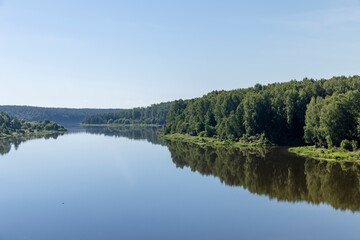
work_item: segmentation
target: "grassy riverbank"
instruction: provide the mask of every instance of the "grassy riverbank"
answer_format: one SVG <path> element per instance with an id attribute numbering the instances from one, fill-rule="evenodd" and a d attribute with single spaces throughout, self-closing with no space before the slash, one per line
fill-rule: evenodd
<path id="1" fill-rule="evenodd" d="M 259 147 L 274 146 L 270 144 L 261 139 L 255 139 L 257 138 L 249 139 L 252 141 L 243 141 L 245 140 L 236 141 L 222 140 L 214 138 L 196 136 L 192 136 L 188 135 L 175 133 L 176 134 L 168 134 L 160 136 L 164 139 L 173 141 L 177 141 L 193 143 L 200 145 L 217 146 L 241 147 L 252 147 L 257 146 Z"/>
<path id="2" fill-rule="evenodd" d="M 195 136 L 193 136 L 182 134 L 175 133 L 177 134 L 170 134 L 162 135 L 162 139 L 173 141 L 178 141 L 192 143 L 203 146 L 209 146 L 216 147 L 220 146 L 231 147 L 258 147 L 275 146 L 264 142 L 264 140 L 257 138 L 250 138 L 248 142 L 243 140 L 237 141 L 221 140 L 214 138 Z M 313 146 L 305 146 L 301 147 L 295 147 L 289 148 L 289 152 L 292 152 L 301 155 L 323 160 L 344 161 L 360 161 L 360 150 L 354 151 L 348 151 L 342 148 L 333 148 L 329 149 L 323 148 L 317 148 Z"/>
<path id="3" fill-rule="evenodd" d="M 292 152 L 300 155 L 312 157 L 313 158 L 329 160 L 348 161 L 360 161 L 360 150 L 354 151 L 348 151 L 342 148 L 332 148 L 328 149 L 324 148 L 317 148 L 314 146 L 305 146 L 301 147 L 297 147 L 289 148 L 289 152 Z"/>

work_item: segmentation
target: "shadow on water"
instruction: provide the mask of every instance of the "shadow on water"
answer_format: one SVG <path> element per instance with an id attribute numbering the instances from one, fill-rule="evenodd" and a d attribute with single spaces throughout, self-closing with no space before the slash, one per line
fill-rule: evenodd
<path id="1" fill-rule="evenodd" d="M 287 148 L 282 147 L 272 148 L 212 148 L 189 143 L 166 141 L 161 140 L 158 134 L 159 127 L 137 127 L 133 126 L 113 127 L 96 127 L 88 126 L 83 128 L 75 127 L 73 133 L 80 132 L 117 137 L 124 137 L 135 140 L 145 140 L 153 144 L 159 144 L 168 147 L 174 164 L 179 168 L 189 167 L 192 171 L 196 171 L 203 175 L 211 175 L 219 178 L 221 182 L 229 186 L 242 187 L 252 193 L 267 196 L 271 199 L 290 202 L 306 202 L 310 204 L 327 204 L 336 209 L 360 212 L 360 165 L 356 163 L 322 161 L 301 157 L 287 152 Z M 13 145 L 16 150 L 21 143 L 35 138 L 34 137 L 0 140 L 0 155 L 8 153 Z M 55 134 L 41 137 L 47 139 L 56 139 L 60 134 Z"/>
<path id="2" fill-rule="evenodd" d="M 60 136 L 67 134 L 71 134 L 84 132 L 84 130 L 80 123 L 76 122 L 69 122 L 65 124 L 62 124 L 69 130 L 65 133 L 59 133 L 49 134 L 38 136 L 26 136 L 18 137 L 14 138 L 0 139 L 0 155 L 2 155 L 6 154 L 10 152 L 13 145 L 15 150 L 18 150 L 20 144 L 26 142 L 30 140 L 39 139 L 56 139 Z"/>
<path id="3" fill-rule="evenodd" d="M 359 184 L 360 176 L 360 166 L 356 163 L 342 163 L 325 161 L 303 158 L 287 152 L 287 148 L 254 148 L 234 149 L 203 147 L 193 144 L 165 141 L 168 147 L 175 165 L 180 168 L 189 167 L 192 171 L 196 171 L 204 175 L 210 175 L 218 177 L 222 183 L 231 186 L 238 186 L 258 195 L 265 195 L 272 199 L 276 199 L 279 201 L 296 202 L 303 201 L 313 204 L 325 203 L 330 205 L 336 209 L 356 211 L 360 211 L 360 188 Z"/>
<path id="4" fill-rule="evenodd" d="M 20 137 L 14 138 L 0 139 L 0 155 L 6 154 L 10 152 L 13 145 L 16 151 L 20 144 L 27 141 L 35 139 L 56 139 L 60 136 L 66 134 L 76 134 L 84 132 L 92 134 L 119 137 L 124 137 L 135 140 L 146 140 L 153 144 L 157 144 L 164 145 L 158 134 L 159 127 L 138 127 L 134 126 L 128 127 L 124 126 L 115 127 L 93 126 L 82 126 L 78 123 L 72 123 L 64 126 L 68 129 L 68 132 L 59 134 L 52 134 L 41 136 Z"/>
<path id="5" fill-rule="evenodd" d="M 151 143 L 156 144 L 166 145 L 171 153 L 172 160 L 178 168 L 187 167 L 204 175 L 210 175 L 218 177 L 225 185 L 242 187 L 255 194 L 267 196 L 271 199 L 290 202 L 307 202 L 311 204 L 330 204 L 334 209 L 360 211 L 360 165 L 356 163 L 322 161 L 301 157 L 288 152 L 285 147 L 269 148 L 219 148 L 205 147 L 194 144 L 169 141 L 162 141 L 158 135 L 159 128 L 149 127 L 85 127 L 86 132 L 108 136 L 123 137 L 136 140 L 146 140 Z"/>
<path id="6" fill-rule="evenodd" d="M 13 146 L 16 149 L 14 150 L 18 150 L 20 144 L 30 140 L 37 139 L 56 139 L 60 136 L 66 134 L 64 133 L 58 133 L 54 134 L 49 134 L 41 136 L 37 136 L 21 137 L 14 138 L 0 139 L 0 155 L 4 155 L 10 152 Z"/>
<path id="7" fill-rule="evenodd" d="M 134 126 L 83 126 L 84 130 L 85 128 L 86 133 L 102 135 L 106 136 L 123 137 L 134 140 L 145 140 L 153 144 L 162 145 L 164 145 L 162 139 L 159 137 L 158 132 L 160 128 L 161 127 L 154 127 Z"/>

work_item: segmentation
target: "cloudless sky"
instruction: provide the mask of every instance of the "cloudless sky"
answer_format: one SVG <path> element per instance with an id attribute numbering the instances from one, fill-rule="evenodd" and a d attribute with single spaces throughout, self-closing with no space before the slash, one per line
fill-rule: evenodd
<path id="1" fill-rule="evenodd" d="M 360 75 L 360 0 L 271 0 L 246 1 L 234 0 L 101 0 L 0 0 L 0 105 L 6 104 L 63 107 L 73 107 L 128 108 L 177 99 L 199 97 L 213 90 L 244 88 L 259 83 L 263 84 L 287 81 L 294 79 L 301 80 L 305 77 L 320 79 L 341 75 Z"/>

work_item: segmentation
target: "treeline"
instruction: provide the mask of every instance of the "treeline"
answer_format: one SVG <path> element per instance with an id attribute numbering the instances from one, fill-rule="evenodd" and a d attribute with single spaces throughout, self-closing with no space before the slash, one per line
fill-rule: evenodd
<path id="1" fill-rule="evenodd" d="M 115 112 L 99 114 L 94 115 L 86 117 L 82 122 L 84 124 L 149 124 L 164 125 L 166 122 L 166 118 L 170 108 L 172 102 L 164 102 L 166 103 L 154 104 L 145 108 L 135 108 L 128 110 L 119 112 Z"/>
<path id="2" fill-rule="evenodd" d="M 292 202 L 305 201 L 312 204 L 327 203 L 336 209 L 356 211 L 360 211 L 360 166 L 358 163 L 322 161 L 315 161 L 297 156 L 284 154 L 285 149 L 273 148 L 268 149 L 258 148 L 223 148 L 201 147 L 195 144 L 184 143 L 180 142 L 166 141 L 174 163 L 180 168 L 189 167 L 192 171 L 196 171 L 204 175 L 209 175 L 218 177 L 226 185 L 243 187 L 252 193 L 268 196 L 271 199 Z"/>
<path id="3" fill-rule="evenodd" d="M 327 147 L 340 146 L 348 150 L 357 150 L 360 137 L 360 93 L 358 89 L 354 91 L 349 91 L 342 94 L 337 94 L 323 98 L 322 97 L 312 98 L 307 108 L 305 120 L 304 136 L 306 143 Z"/>
<path id="4" fill-rule="evenodd" d="M 57 122 L 62 124 L 67 123 L 75 123 L 73 122 L 79 123 L 87 116 L 101 113 L 110 112 L 117 112 L 125 110 L 123 109 L 91 109 L 85 108 L 81 109 L 71 108 L 51 108 L 43 107 L 21 106 L 4 105 L 0 107 L 0 112 L 6 112 L 11 116 L 30 121 L 35 121 L 48 119 L 48 120 Z"/>
<path id="5" fill-rule="evenodd" d="M 56 123 L 52 121 L 47 120 L 41 121 L 36 121 L 30 122 L 23 120 L 19 120 L 18 118 L 9 116 L 7 113 L 0 112 L 0 138 L 5 138 L 17 136 L 31 135 L 35 135 L 39 133 L 56 132 L 63 132 L 67 131 L 63 126 Z"/>
<path id="6" fill-rule="evenodd" d="M 359 100 L 360 76 L 346 77 L 342 76 L 324 80 L 305 79 L 301 81 L 294 81 L 264 85 L 258 84 L 251 88 L 228 91 L 214 91 L 202 97 L 189 100 L 178 100 L 173 103 L 167 117 L 166 124 L 163 129 L 165 134 L 179 133 L 199 136 L 214 137 L 222 140 L 227 139 L 234 141 L 242 139 L 246 140 L 251 136 L 264 136 L 272 143 L 283 145 L 303 144 L 305 139 L 307 143 L 328 146 L 338 146 L 342 140 L 359 141 Z"/>

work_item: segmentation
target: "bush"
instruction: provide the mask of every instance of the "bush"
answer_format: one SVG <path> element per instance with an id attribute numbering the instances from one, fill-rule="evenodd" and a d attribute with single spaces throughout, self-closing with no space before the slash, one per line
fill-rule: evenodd
<path id="1" fill-rule="evenodd" d="M 352 145 L 350 141 L 348 140 L 343 140 L 340 145 L 341 148 L 346 150 L 351 151 L 352 149 Z"/>
<path id="2" fill-rule="evenodd" d="M 209 125 L 205 125 L 205 130 L 207 138 L 208 137 L 212 137 L 214 136 L 216 132 L 215 128 Z"/>
<path id="3" fill-rule="evenodd" d="M 330 148 L 334 147 L 332 140 L 330 136 L 326 136 L 327 147 Z"/>
<path id="4" fill-rule="evenodd" d="M 201 131 L 203 132 L 200 132 L 199 136 L 201 137 L 205 137 L 206 136 L 206 132 L 205 131 Z"/>
<path id="5" fill-rule="evenodd" d="M 353 140 L 352 142 L 351 140 L 352 150 L 355 151 L 358 149 L 358 142 L 356 140 Z"/>

